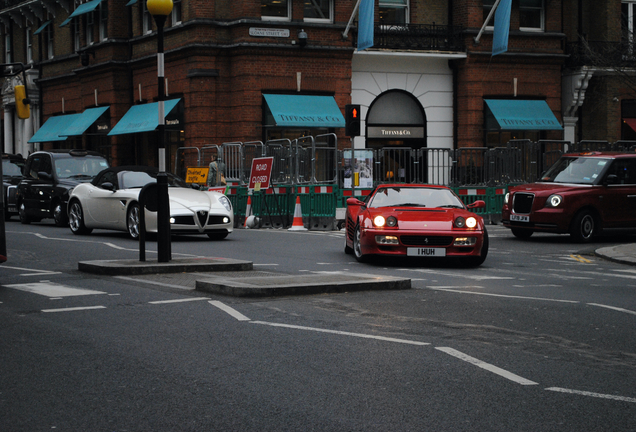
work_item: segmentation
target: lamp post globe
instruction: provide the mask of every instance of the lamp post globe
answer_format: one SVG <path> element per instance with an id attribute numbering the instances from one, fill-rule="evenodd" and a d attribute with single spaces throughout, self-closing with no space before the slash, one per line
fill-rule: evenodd
<path id="1" fill-rule="evenodd" d="M 158 126 L 157 130 L 158 158 L 158 164 L 159 172 L 157 178 L 157 238 L 158 262 L 169 262 L 171 259 L 170 228 L 169 215 L 170 211 L 169 204 L 168 182 L 166 170 L 165 135 L 165 118 L 164 101 L 165 95 L 163 29 L 167 16 L 171 13 L 173 6 L 173 0 L 147 0 L 147 10 L 153 17 L 157 25 L 157 64 L 158 86 Z"/>

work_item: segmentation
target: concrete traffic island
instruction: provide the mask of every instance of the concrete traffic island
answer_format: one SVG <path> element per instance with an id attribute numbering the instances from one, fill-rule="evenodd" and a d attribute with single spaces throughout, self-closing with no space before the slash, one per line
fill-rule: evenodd
<path id="1" fill-rule="evenodd" d="M 375 290 L 403 290 L 411 288 L 411 279 L 387 276 L 380 276 L 364 274 L 347 273 L 288 275 L 271 277 L 209 278 L 196 281 L 196 290 L 210 293 L 241 297 L 260 297 L 294 295 L 304 295 L 328 293 L 338 293 Z"/>
<path id="2" fill-rule="evenodd" d="M 198 258 L 173 259 L 168 262 L 129 260 L 103 260 L 78 262 L 78 271 L 95 274 L 116 276 L 123 275 L 141 275 L 171 273 L 194 272 L 231 271 L 240 271 L 253 270 L 253 263 L 249 261 L 245 261 L 225 258 L 207 257 L 196 257 Z"/>

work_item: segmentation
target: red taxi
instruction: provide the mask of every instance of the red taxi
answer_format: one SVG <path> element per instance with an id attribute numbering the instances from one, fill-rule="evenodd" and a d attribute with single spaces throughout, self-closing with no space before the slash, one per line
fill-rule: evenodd
<path id="1" fill-rule="evenodd" d="M 467 210 L 485 207 L 485 201 L 477 201 L 467 207 L 453 191 L 444 186 L 420 184 L 381 184 L 363 200 L 352 198 L 347 199 L 345 246 L 345 253 L 353 254 L 358 261 L 363 262 L 371 255 L 381 255 L 426 258 L 459 258 L 465 261 L 467 265 L 476 266 L 483 264 L 488 252 L 488 236 L 482 217 Z"/>
<path id="2" fill-rule="evenodd" d="M 510 188 L 502 209 L 502 222 L 517 238 L 528 238 L 535 232 L 569 233 L 574 240 L 580 242 L 588 242 L 605 228 L 636 228 L 636 153 L 600 152 L 565 154 L 544 174 L 539 182 Z"/>

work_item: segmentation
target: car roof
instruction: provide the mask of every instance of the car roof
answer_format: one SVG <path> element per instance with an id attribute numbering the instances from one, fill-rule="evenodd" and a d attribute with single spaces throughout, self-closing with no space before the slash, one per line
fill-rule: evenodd
<path id="1" fill-rule="evenodd" d="M 445 189 L 449 189 L 447 186 L 441 185 L 426 184 L 408 183 L 410 184 L 402 183 L 384 183 L 378 185 L 377 188 L 385 187 L 396 188 L 426 188 Z"/>
<path id="2" fill-rule="evenodd" d="M 105 158 L 105 156 L 98 152 L 89 150 L 77 149 L 52 149 L 50 150 L 42 150 L 34 152 L 30 156 L 38 154 L 49 154 L 54 157 L 67 157 L 65 156 L 74 157 L 78 157 L 93 156 Z"/>
<path id="3" fill-rule="evenodd" d="M 103 171 L 108 171 L 117 173 L 127 171 L 142 172 L 153 173 L 157 173 L 158 169 L 155 167 L 144 166 L 130 165 L 126 165 L 124 166 L 120 166 L 107 168 Z"/>

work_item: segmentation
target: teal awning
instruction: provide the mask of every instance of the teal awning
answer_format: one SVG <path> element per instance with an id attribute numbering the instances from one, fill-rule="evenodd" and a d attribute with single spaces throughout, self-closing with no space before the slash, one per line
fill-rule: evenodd
<path id="1" fill-rule="evenodd" d="M 34 35 L 37 35 L 41 33 L 50 23 L 51 25 L 52 20 L 49 20 L 45 22 L 34 32 Z"/>
<path id="2" fill-rule="evenodd" d="M 82 115 L 80 114 L 70 114 L 68 115 L 64 115 L 52 117 L 47 120 L 31 138 L 28 142 L 33 143 L 57 141 L 64 141 L 68 137 L 59 135 L 78 118 Z"/>
<path id="3" fill-rule="evenodd" d="M 62 22 L 59 27 L 63 27 L 67 25 L 72 21 L 72 17 L 69 16 L 69 17 Z"/>
<path id="4" fill-rule="evenodd" d="M 108 135 L 116 135 L 136 133 L 154 131 L 157 127 L 159 123 L 158 102 L 132 106 L 128 111 L 115 126 Z M 164 100 L 164 115 L 167 115 L 176 106 L 180 99 Z"/>
<path id="5" fill-rule="evenodd" d="M 92 12 L 98 7 L 102 0 L 91 0 L 91 1 L 79 5 L 75 10 L 68 18 L 70 19 L 86 13 Z"/>
<path id="6" fill-rule="evenodd" d="M 78 136 L 83 134 L 105 111 L 109 109 L 109 105 L 105 107 L 92 108 L 86 110 L 82 113 L 65 129 L 58 134 L 62 137 L 65 136 Z"/>
<path id="7" fill-rule="evenodd" d="M 563 130 L 561 125 L 546 102 L 542 100 L 508 100 L 484 99 L 485 102 L 502 130 Z"/>
<path id="8" fill-rule="evenodd" d="M 265 94 L 264 97 L 273 117 L 276 126 L 297 127 L 313 127 L 328 128 L 345 127 L 345 120 L 333 96 L 288 95 L 283 95 Z"/>
<path id="9" fill-rule="evenodd" d="M 137 3 L 137 0 L 131 0 L 124 6 L 131 6 Z"/>

